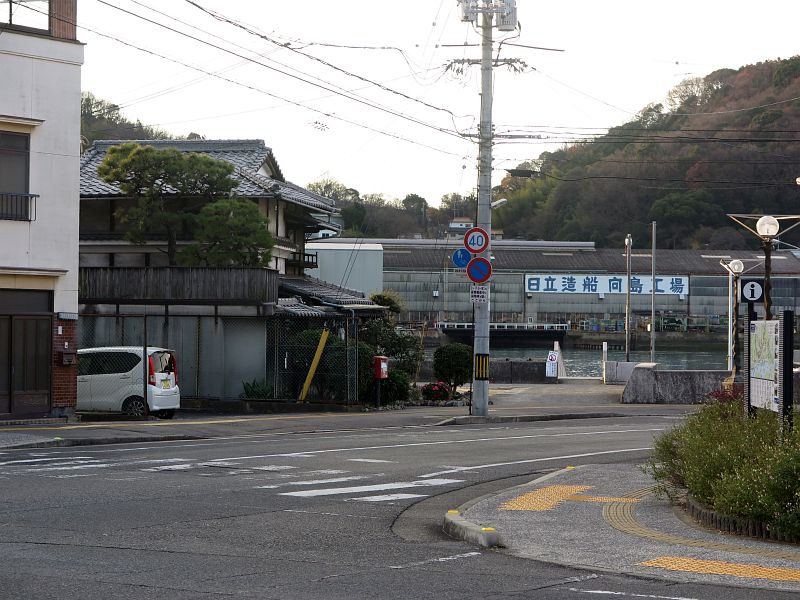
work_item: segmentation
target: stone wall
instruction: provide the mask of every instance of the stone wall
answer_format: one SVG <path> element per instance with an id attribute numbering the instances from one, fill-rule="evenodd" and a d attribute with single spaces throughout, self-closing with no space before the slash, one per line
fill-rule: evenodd
<path id="1" fill-rule="evenodd" d="M 542 360 L 535 361 L 528 359 L 490 359 L 490 382 L 495 383 L 558 383 L 557 378 L 545 378 L 545 371 L 546 361 Z M 418 380 L 422 382 L 435 381 L 433 371 L 432 360 L 425 360 L 421 366 Z"/>
<path id="2" fill-rule="evenodd" d="M 622 398 L 622 403 L 652 403 L 691 404 L 702 403 L 711 391 L 722 389 L 723 381 L 730 376 L 730 372 L 726 370 L 658 370 L 658 363 L 639 363 L 635 367 L 625 387 Z"/>

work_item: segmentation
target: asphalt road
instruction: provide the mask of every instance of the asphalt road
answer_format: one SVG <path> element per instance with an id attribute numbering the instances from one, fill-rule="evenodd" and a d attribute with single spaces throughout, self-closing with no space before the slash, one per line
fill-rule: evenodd
<path id="1" fill-rule="evenodd" d="M 192 598 L 234 597 L 268 599 L 411 598 L 506 598 L 571 599 L 601 597 L 711 600 L 765 598 L 760 590 L 706 586 L 633 578 L 546 564 L 451 540 L 440 532 L 444 511 L 478 496 L 514 485 L 571 464 L 644 461 L 655 434 L 670 426 L 678 416 L 666 414 L 498 425 L 438 427 L 426 425 L 393 427 L 391 414 L 373 419 L 367 428 L 314 432 L 274 432 L 202 440 L 0 451 L 0 598 Z M 782 599 L 792 595 L 770 592 L 769 598 Z M 564 523 L 564 528 L 579 528 L 581 523 Z"/>

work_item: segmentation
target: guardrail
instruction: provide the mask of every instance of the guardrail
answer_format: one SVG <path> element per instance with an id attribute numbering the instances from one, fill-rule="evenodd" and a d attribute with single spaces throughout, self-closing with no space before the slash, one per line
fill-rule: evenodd
<path id="1" fill-rule="evenodd" d="M 524 331 L 570 331 L 570 325 L 565 323 L 508 323 L 499 322 L 495 323 L 490 323 L 490 330 L 502 331 L 507 330 L 511 331 L 515 330 Z M 469 330 L 473 329 L 473 322 L 436 322 L 436 328 L 443 331 L 448 330 Z"/>

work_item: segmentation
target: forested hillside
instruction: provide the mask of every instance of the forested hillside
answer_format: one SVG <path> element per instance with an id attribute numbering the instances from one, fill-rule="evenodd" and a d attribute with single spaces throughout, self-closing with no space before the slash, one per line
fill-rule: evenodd
<path id="1" fill-rule="evenodd" d="M 645 106 L 633 120 L 596 137 L 579 139 L 555 152 L 547 152 L 518 166 L 538 174 L 535 178 L 506 176 L 493 191 L 494 198 L 506 197 L 510 202 L 493 211 L 493 227 L 504 230 L 505 238 L 594 241 L 598 247 L 621 247 L 628 232 L 639 247 L 649 245 L 651 221 L 657 221 L 659 248 L 732 249 L 756 247 L 758 239 L 725 216 L 730 213 L 775 214 L 800 214 L 800 108 L 800 55 L 789 59 L 769 61 L 740 68 L 718 70 L 703 78 L 690 78 L 670 90 L 664 103 Z M 404 199 L 385 200 L 380 193 L 364 194 L 332 179 L 306 184 L 309 189 L 335 199 L 343 211 L 346 237 L 444 236 L 450 218 L 475 215 L 475 195 L 448 194 L 440 199 L 425 199 L 410 191 Z M 167 132 L 124 119 L 118 106 L 85 93 L 82 102 L 82 131 L 85 143 L 97 139 L 158 139 L 171 137 Z M 800 245 L 800 227 L 781 239 Z"/>
<path id="2" fill-rule="evenodd" d="M 800 56 L 786 60 L 770 61 L 733 70 L 722 69 L 702 78 L 687 79 L 671 91 L 665 104 L 648 105 L 630 122 L 612 129 L 606 135 L 579 142 L 519 166 L 542 172 L 535 180 L 507 176 L 496 191 L 507 196 L 511 202 L 495 212 L 495 226 L 504 228 L 506 238 L 574 240 L 591 240 L 601 247 L 622 247 L 626 233 L 647 244 L 651 220 L 658 222 L 658 246 L 672 248 L 717 248 L 732 249 L 755 246 L 757 239 L 725 216 L 730 213 L 800 214 L 800 188 L 795 182 L 800 173 Z M 784 239 L 797 243 L 797 237 L 790 234 Z"/>

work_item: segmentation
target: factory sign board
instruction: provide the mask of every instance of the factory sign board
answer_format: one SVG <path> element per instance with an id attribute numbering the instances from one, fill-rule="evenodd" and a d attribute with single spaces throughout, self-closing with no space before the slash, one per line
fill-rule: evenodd
<path id="1" fill-rule="evenodd" d="M 542 273 L 538 274 L 526 274 L 524 284 L 526 293 L 598 294 L 625 294 L 627 290 L 627 274 L 604 275 L 580 273 Z M 662 275 L 655 278 L 655 294 L 665 296 L 670 295 L 682 297 L 689 294 L 689 275 Z M 653 288 L 653 280 L 652 276 L 634 275 L 630 278 L 630 291 L 632 295 L 651 295 Z"/>

